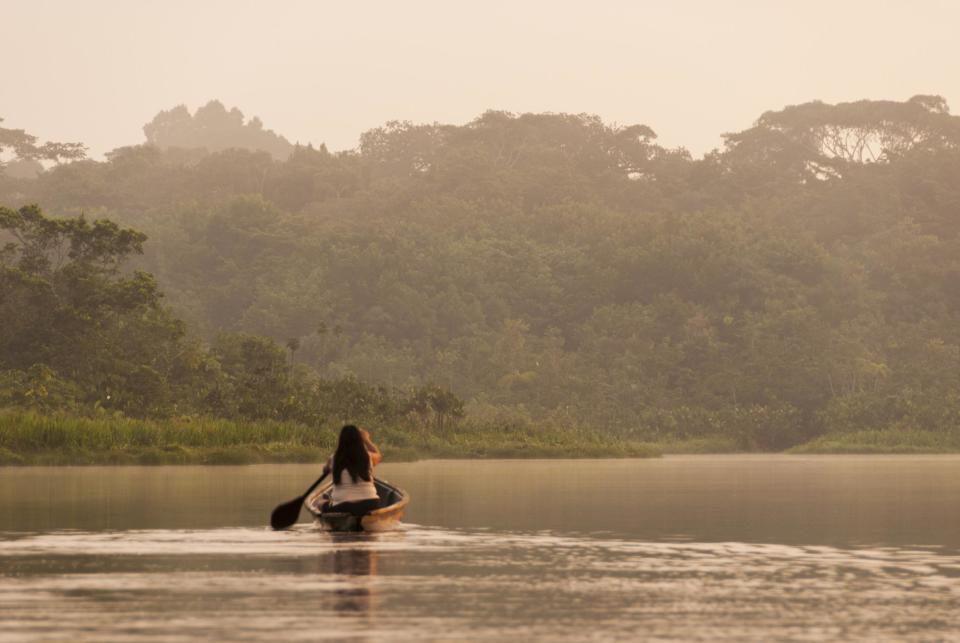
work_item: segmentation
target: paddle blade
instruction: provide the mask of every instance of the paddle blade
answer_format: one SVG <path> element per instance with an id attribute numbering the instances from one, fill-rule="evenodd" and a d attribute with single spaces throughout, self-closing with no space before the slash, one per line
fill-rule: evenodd
<path id="1" fill-rule="evenodd" d="M 280 530 L 288 528 L 297 522 L 304 499 L 302 496 L 277 506 L 271 514 L 271 527 L 275 530 Z"/>

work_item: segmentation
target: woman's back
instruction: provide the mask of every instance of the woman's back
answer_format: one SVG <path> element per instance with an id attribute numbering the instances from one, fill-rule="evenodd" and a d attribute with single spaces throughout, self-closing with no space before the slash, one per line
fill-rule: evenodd
<path id="1" fill-rule="evenodd" d="M 368 504 L 379 497 L 374 482 L 373 468 L 380 460 L 381 456 L 379 450 L 371 441 L 367 432 L 352 425 L 346 425 L 341 431 L 337 449 L 327 464 L 333 475 L 333 488 L 330 495 L 330 505 L 361 502 Z"/>
<path id="2" fill-rule="evenodd" d="M 371 465 L 368 470 L 369 480 L 365 480 L 361 477 L 356 478 L 345 468 L 340 473 L 340 479 L 338 483 L 335 476 L 330 499 L 333 504 L 344 502 L 356 502 L 365 500 L 374 499 L 378 497 L 373 480 L 373 471 Z"/>

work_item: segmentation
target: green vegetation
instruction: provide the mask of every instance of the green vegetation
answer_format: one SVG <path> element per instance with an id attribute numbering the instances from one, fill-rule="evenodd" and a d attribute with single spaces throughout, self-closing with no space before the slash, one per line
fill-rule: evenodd
<path id="1" fill-rule="evenodd" d="M 332 452 L 338 429 L 336 425 L 314 428 L 291 422 L 260 421 L 234 421 L 196 417 L 144 420 L 118 417 L 84 418 L 69 415 L 16 411 L 0 412 L 0 464 L 242 464 L 266 462 L 321 462 Z M 483 457 L 510 458 L 561 457 L 651 457 L 659 454 L 652 446 L 612 438 L 596 433 L 519 426 L 463 423 L 455 432 L 436 432 L 414 427 L 379 426 L 375 436 L 387 458 L 393 461 L 431 457 L 454 458 Z"/>
<path id="2" fill-rule="evenodd" d="M 906 101 L 813 102 L 765 113 L 747 130 L 726 135 L 724 147 L 697 160 L 681 149 L 663 148 L 647 125 L 613 126 L 586 115 L 486 113 L 466 125 L 392 123 L 363 134 L 358 149 L 339 153 L 295 145 L 215 102 L 191 115 L 184 107 L 161 113 L 145 128 L 148 143 L 115 149 L 104 161 L 78 160 L 84 149 L 77 144 L 40 143 L 22 131 L 0 128 L 0 202 L 16 207 L 0 211 L 0 407 L 78 419 L 122 416 L 172 426 L 179 421 L 329 427 L 346 420 L 397 429 L 396 453 L 486 455 L 533 440 L 529 452 L 566 453 L 597 439 L 597 452 L 628 452 L 637 444 L 658 444 L 664 451 L 739 450 L 954 450 L 960 432 L 960 123 L 939 96 L 918 96 Z M 22 171 L 37 160 L 59 163 L 47 170 Z"/>
<path id="3" fill-rule="evenodd" d="M 266 151 L 279 160 L 287 158 L 295 147 L 283 137 L 263 128 L 262 122 L 256 117 L 246 122 L 243 114 L 236 107 L 228 111 L 220 101 L 211 101 L 191 114 L 183 105 L 158 113 L 154 119 L 143 128 L 148 143 L 164 150 L 172 150 L 196 157 L 197 153 L 217 152 L 228 149 L 244 149 Z"/>
<path id="4" fill-rule="evenodd" d="M 809 442 L 789 449 L 789 453 L 812 454 L 884 454 L 907 453 L 919 454 L 926 453 L 960 453 L 960 430 L 947 433 L 919 430 L 879 429 L 824 435 Z"/>

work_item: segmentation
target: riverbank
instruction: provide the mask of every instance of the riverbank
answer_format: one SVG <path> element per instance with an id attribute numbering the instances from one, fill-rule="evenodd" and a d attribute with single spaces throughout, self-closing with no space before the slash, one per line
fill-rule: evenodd
<path id="1" fill-rule="evenodd" d="M 315 428 L 293 423 L 231 421 L 207 418 L 179 418 L 162 421 L 107 417 L 96 419 L 63 415 L 43 415 L 30 412 L 0 411 L 0 465 L 132 465 L 310 463 L 320 462 L 329 455 L 335 445 L 337 427 Z M 513 425 L 478 425 L 463 423 L 454 431 L 433 432 L 409 427 L 381 427 L 372 431 L 387 460 L 408 461 L 426 458 L 546 458 L 657 457 L 661 452 L 655 446 L 581 430 L 545 429 Z"/>
<path id="2" fill-rule="evenodd" d="M 827 434 L 814 439 L 809 442 L 789 449 L 787 453 L 804 454 L 939 454 L 960 453 L 960 432 L 939 432 L 920 430 L 890 429 L 877 429 L 838 434 Z"/>
<path id="3" fill-rule="evenodd" d="M 319 463 L 334 450 L 338 426 L 316 428 L 294 423 L 234 421 L 200 417 L 178 418 L 161 421 L 113 417 L 91 418 L 63 415 L 49 415 L 9 410 L 0 412 L 0 466 L 35 465 L 134 465 L 302 463 Z M 373 432 L 387 459 L 396 462 L 431 458 L 466 459 L 503 458 L 623 458 L 656 457 L 665 454 L 717 454 L 746 452 L 733 438 L 717 437 L 646 442 L 580 429 L 561 429 L 509 424 L 476 424 L 467 422 L 457 425 L 456 430 L 432 431 L 417 427 L 382 426 Z M 792 454 L 913 454 L 960 453 L 960 433 L 894 429 L 882 429 L 825 435 L 785 451 Z"/>

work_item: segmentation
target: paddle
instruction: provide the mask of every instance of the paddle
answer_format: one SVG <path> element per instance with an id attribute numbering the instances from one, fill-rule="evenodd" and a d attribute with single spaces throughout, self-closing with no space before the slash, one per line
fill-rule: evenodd
<path id="1" fill-rule="evenodd" d="M 290 501 L 277 506 L 273 511 L 271 515 L 271 525 L 274 530 L 280 530 L 285 529 L 297 522 L 302 504 L 310 494 L 329 474 L 329 470 L 326 470 L 307 490 L 304 494 Z"/>

